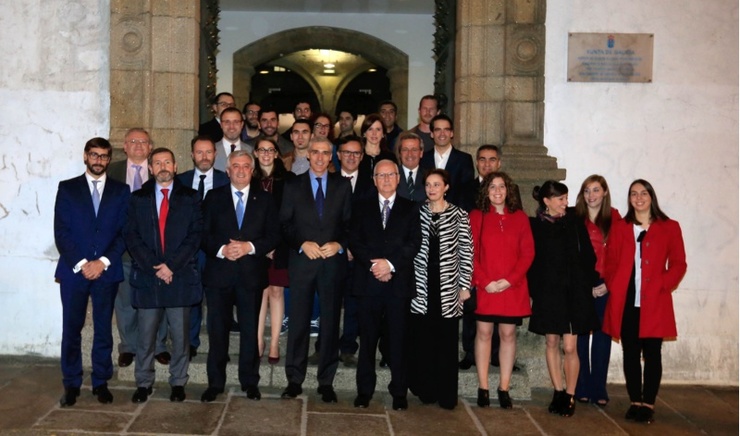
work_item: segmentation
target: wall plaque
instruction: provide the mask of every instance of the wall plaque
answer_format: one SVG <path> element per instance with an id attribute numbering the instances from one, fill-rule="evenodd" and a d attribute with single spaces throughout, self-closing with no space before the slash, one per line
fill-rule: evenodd
<path id="1" fill-rule="evenodd" d="M 568 82 L 613 82 L 636 83 L 652 83 L 653 44 L 654 34 L 600 33 L 569 33 L 568 44 Z"/>

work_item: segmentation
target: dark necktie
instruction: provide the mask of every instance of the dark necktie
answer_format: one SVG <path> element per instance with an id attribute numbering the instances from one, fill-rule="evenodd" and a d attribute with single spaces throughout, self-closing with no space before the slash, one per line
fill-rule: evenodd
<path id="1" fill-rule="evenodd" d="M 203 199 L 205 195 L 205 185 L 204 181 L 206 177 L 206 175 L 202 174 L 199 177 L 200 179 L 197 190 L 199 195 L 199 198 Z"/>
<path id="2" fill-rule="evenodd" d="M 236 215 L 239 229 L 241 229 L 242 224 L 244 215 L 245 207 L 243 200 L 243 192 L 239 191 L 236 191 L 236 194 L 239 198 L 236 207 Z"/>
<path id="3" fill-rule="evenodd" d="M 163 196 L 160 206 L 159 217 L 159 227 L 160 233 L 162 254 L 165 250 L 165 236 L 166 222 L 168 214 L 169 204 L 168 195 L 169 189 L 160 189 Z"/>
<path id="4" fill-rule="evenodd" d="M 318 187 L 316 192 L 315 201 L 318 214 L 320 219 L 322 218 L 323 214 L 324 202 L 325 198 L 323 190 L 321 181 L 322 181 L 321 177 L 317 177 L 316 179 L 318 183 Z"/>
<path id="5" fill-rule="evenodd" d="M 236 148 L 236 144 L 230 144 L 231 152 L 234 152 Z"/>
<path id="6" fill-rule="evenodd" d="M 97 185 L 98 185 L 99 181 L 98 180 L 94 180 L 93 182 L 92 180 L 93 186 L 92 199 L 95 212 L 96 216 L 97 216 L 101 199 L 100 196 Z"/>
<path id="7" fill-rule="evenodd" d="M 346 176 L 342 176 L 349 181 L 350 181 L 351 186 L 352 190 L 353 193 L 354 191 L 354 184 L 353 186 L 352 181 L 354 177 L 353 175 Z"/>
<path id="8" fill-rule="evenodd" d="M 642 230 L 638 236 L 636 241 L 640 244 L 640 259 L 642 256 L 642 242 L 645 236 L 647 231 L 646 230 Z"/>
<path id="9" fill-rule="evenodd" d="M 132 188 L 132 192 L 137 190 L 140 189 L 143 183 L 142 178 L 140 173 L 141 167 L 141 165 L 137 165 L 133 164 L 132 167 L 135 171 Z"/>
<path id="10" fill-rule="evenodd" d="M 413 196 L 414 190 L 415 190 L 414 181 L 412 175 L 413 175 L 413 171 L 409 171 L 409 175 L 407 180 L 408 190 L 409 196 Z"/>
<path id="11" fill-rule="evenodd" d="M 382 212 L 382 220 L 383 228 L 385 229 L 389 217 L 390 211 L 389 200 L 385 199 L 383 203 Z"/>

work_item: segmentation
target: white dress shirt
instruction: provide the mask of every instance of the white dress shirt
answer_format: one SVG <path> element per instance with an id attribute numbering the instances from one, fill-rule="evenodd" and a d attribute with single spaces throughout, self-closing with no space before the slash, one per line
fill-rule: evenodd
<path id="1" fill-rule="evenodd" d="M 452 146 L 450 145 L 446 151 L 441 154 L 438 153 L 436 147 L 435 148 L 434 153 L 435 167 L 439 169 L 445 169 L 450 155 L 451 154 Z"/>

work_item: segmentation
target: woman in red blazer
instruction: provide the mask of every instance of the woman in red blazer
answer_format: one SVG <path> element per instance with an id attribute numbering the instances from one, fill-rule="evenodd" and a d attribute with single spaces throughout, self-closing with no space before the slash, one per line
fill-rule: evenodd
<path id="1" fill-rule="evenodd" d="M 639 178 L 630 184 L 628 211 L 624 218 L 624 223 L 614 227 L 607 245 L 607 263 L 605 267 L 605 280 L 611 295 L 606 308 L 603 330 L 617 341 L 621 339 L 623 350 L 623 368 L 631 405 L 626 414 L 625 419 L 648 423 L 653 421 L 655 399 L 659 389 L 662 373 L 661 350 L 663 339 L 676 337 L 677 333 L 671 292 L 676 289 L 686 271 L 685 250 L 679 223 L 668 218 L 660 208 L 652 184 Z M 641 355 L 645 363 L 644 372 L 641 367 Z"/>
<path id="2" fill-rule="evenodd" d="M 474 258 L 473 284 L 477 289 L 475 353 L 479 381 L 478 402 L 479 407 L 489 407 L 488 367 L 494 323 L 498 323 L 498 329 L 501 341 L 499 350 L 500 370 L 500 382 L 497 391 L 500 407 L 507 409 L 513 408 L 508 391 L 515 360 L 516 346 L 516 326 L 521 325 L 523 317 L 528 317 L 531 313 L 527 279 L 526 275 L 534 257 L 534 244 L 528 218 L 524 212 L 509 176 L 502 172 L 493 172 L 484 178 L 477 202 L 479 209 L 471 210 L 470 217 L 473 236 Z"/>

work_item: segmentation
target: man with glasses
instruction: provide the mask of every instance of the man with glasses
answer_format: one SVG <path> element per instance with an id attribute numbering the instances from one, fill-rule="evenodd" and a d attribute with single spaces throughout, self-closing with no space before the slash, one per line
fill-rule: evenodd
<path id="1" fill-rule="evenodd" d="M 227 92 L 223 92 L 216 95 L 213 100 L 211 105 L 211 109 L 214 115 L 212 119 L 207 122 L 200 125 L 197 134 L 209 136 L 216 143 L 223 138 L 223 132 L 221 126 L 221 115 L 224 110 L 228 108 L 236 108 L 235 100 L 232 94 Z"/>
<path id="2" fill-rule="evenodd" d="M 247 142 L 251 139 L 258 137 L 260 133 L 259 116 L 260 107 L 255 101 L 251 101 L 243 106 L 243 114 L 245 123 L 241 135 L 241 139 L 243 142 Z"/>
<path id="3" fill-rule="evenodd" d="M 152 149 L 152 141 L 147 131 L 141 128 L 132 128 L 125 134 L 123 149 L 127 156 L 126 160 L 111 163 L 107 173 L 113 179 L 127 184 L 132 192 L 138 190 L 149 178 L 147 159 Z M 131 304 L 131 292 L 129 280 L 131 267 L 131 258 L 127 250 L 123 256 L 123 263 L 124 281 L 120 284 L 115 303 L 116 321 L 120 339 L 118 347 L 118 367 L 126 367 L 132 364 L 136 353 L 138 333 L 137 311 Z M 163 320 L 158 331 L 155 354 L 155 358 L 160 364 L 167 365 L 172 357 L 166 347 L 167 325 Z"/>
<path id="4" fill-rule="evenodd" d="M 332 155 L 332 145 L 326 140 L 312 140 L 308 146 L 309 169 L 301 175 L 286 181 L 279 216 L 284 238 L 290 247 L 289 274 L 291 278 L 291 298 L 286 363 L 285 368 L 288 385 L 282 394 L 282 398 L 295 398 L 302 393 L 302 385 L 305 380 L 308 360 L 310 322 L 314 292 L 318 290 L 321 316 L 320 331 L 321 343 L 319 352 L 320 358 L 317 371 L 318 391 L 325 403 L 336 402 L 337 397 L 332 385 L 338 365 L 339 320 L 341 305 L 341 294 L 337 287 L 346 267 L 346 250 L 351 207 L 351 184 L 337 174 L 329 174 L 328 169 Z"/>
<path id="5" fill-rule="evenodd" d="M 113 346 L 112 327 L 112 318 L 118 283 L 123 280 L 122 254 L 125 250 L 123 231 L 130 193 L 128 187 L 124 183 L 105 177 L 112 153 L 111 143 L 102 138 L 92 138 L 85 145 L 83 157 L 86 169 L 84 174 L 75 178 L 60 182 L 55 204 L 54 229 L 55 242 L 60 255 L 55 276 L 59 283 L 63 312 L 61 363 L 65 392 L 59 401 L 62 407 L 75 405 L 83 378 L 81 343 L 81 331 L 85 323 L 89 298 L 92 302 L 94 338 L 91 351 L 92 371 L 91 381 L 93 393 L 101 403 L 112 403 L 113 397 L 107 386 L 107 381 L 113 376 L 112 350 Z"/>
<path id="6" fill-rule="evenodd" d="M 349 248 L 354 258 L 355 266 L 353 270 L 353 294 L 359 298 L 360 346 L 356 377 L 357 395 L 354 401 L 354 407 L 367 408 L 376 388 L 375 355 L 383 323 L 387 325 L 391 378 L 388 389 L 393 399 L 393 410 L 407 410 L 407 378 L 405 333 L 411 298 L 415 295 L 414 268 L 413 260 L 421 245 L 421 230 L 417 203 L 397 195 L 396 190 L 400 179 L 396 163 L 390 160 L 382 160 L 375 165 L 373 177 L 378 195 L 361 202 L 353 207 L 349 241 Z"/>
<path id="7" fill-rule="evenodd" d="M 429 168 L 422 167 L 420 163 L 423 153 L 423 146 L 421 138 L 413 132 L 408 131 L 403 133 L 399 136 L 398 143 L 398 152 L 399 160 L 398 169 L 400 176 L 400 180 L 397 191 L 399 196 L 409 199 L 418 203 L 423 203 L 426 199 L 425 184 L 424 177 Z"/>

